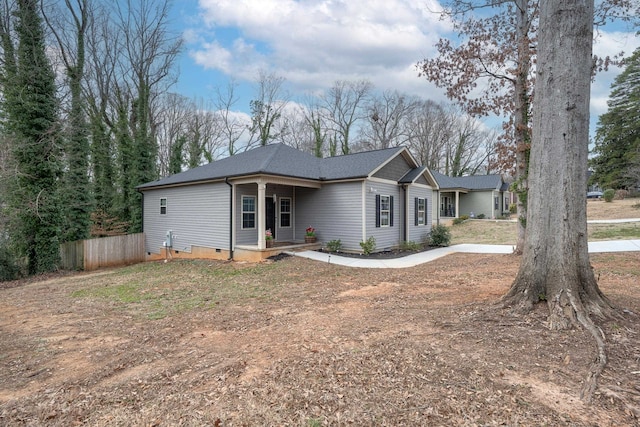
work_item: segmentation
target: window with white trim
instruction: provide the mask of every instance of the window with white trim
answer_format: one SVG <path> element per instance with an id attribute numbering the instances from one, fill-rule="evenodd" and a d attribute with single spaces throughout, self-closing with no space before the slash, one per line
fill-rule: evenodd
<path id="1" fill-rule="evenodd" d="M 390 196 L 381 195 L 380 200 L 380 227 L 388 227 L 390 224 L 391 209 L 390 206 Z"/>
<path id="2" fill-rule="evenodd" d="M 422 226 L 426 224 L 426 198 L 416 198 L 415 201 L 415 216 L 416 214 L 415 223 L 416 226 Z"/>
<path id="3" fill-rule="evenodd" d="M 251 229 L 255 228 L 256 224 L 256 196 L 242 196 L 242 229 Z"/>
<path id="4" fill-rule="evenodd" d="M 164 198 L 160 198 L 160 214 L 162 215 L 166 215 L 167 211 L 167 199 L 165 196 Z"/>
<path id="5" fill-rule="evenodd" d="M 286 228 L 291 227 L 291 199 L 283 197 L 280 200 L 280 228 Z"/>

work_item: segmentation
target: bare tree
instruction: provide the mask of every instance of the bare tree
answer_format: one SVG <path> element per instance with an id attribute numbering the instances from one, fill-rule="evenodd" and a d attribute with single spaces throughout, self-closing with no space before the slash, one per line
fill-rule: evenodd
<path id="1" fill-rule="evenodd" d="M 335 145 L 340 144 L 342 154 L 349 154 L 351 151 L 350 145 L 351 141 L 350 139 L 355 123 L 366 117 L 366 112 L 363 107 L 374 86 L 367 80 L 351 81 L 341 81 L 336 81 L 333 85 L 322 97 L 324 107 L 328 113 L 326 119 L 330 126 L 333 134 Z"/>
<path id="2" fill-rule="evenodd" d="M 283 111 L 281 116 L 278 121 L 277 126 L 280 130 L 278 140 L 282 143 L 310 153 L 314 153 L 314 130 L 310 123 L 307 119 L 308 115 L 306 111 L 306 107 L 298 104 L 294 106 L 291 102 L 288 107 Z"/>
<path id="3" fill-rule="evenodd" d="M 410 150 L 423 166 L 427 166 L 429 169 L 444 172 L 445 164 L 445 148 L 451 137 L 451 133 L 453 125 L 451 121 L 452 117 L 447 111 L 443 105 L 427 100 L 420 103 L 417 108 L 410 112 L 408 116 L 405 131 L 408 136 L 408 145 Z"/>
<path id="4" fill-rule="evenodd" d="M 493 153 L 493 145 L 495 142 L 495 138 L 491 133 L 480 128 L 481 124 L 474 118 L 452 109 L 450 122 L 451 126 L 449 133 L 449 139 L 445 145 L 445 174 L 455 177 L 478 174 L 480 171 L 486 172 L 488 159 Z"/>
<path id="5" fill-rule="evenodd" d="M 326 148 L 325 145 L 328 130 L 325 123 L 327 115 L 320 104 L 320 100 L 310 95 L 307 100 L 307 106 L 303 111 L 305 120 L 312 133 L 313 148 L 312 151 L 315 156 L 320 158 L 324 157 Z"/>
<path id="6" fill-rule="evenodd" d="M 159 175 L 163 177 L 176 172 L 176 170 L 170 167 L 171 160 L 178 156 L 180 160 L 180 167 L 185 163 L 184 158 L 183 147 L 178 147 L 181 142 L 181 138 L 184 138 L 187 133 L 187 124 L 191 101 L 188 98 L 181 95 L 171 93 L 161 97 L 161 107 L 157 113 L 158 127 L 157 125 L 158 157 Z M 177 149 L 180 153 L 175 153 Z"/>
<path id="7" fill-rule="evenodd" d="M 246 137 L 247 140 L 250 127 L 247 120 L 243 120 L 241 116 L 233 111 L 233 109 L 238 100 L 236 93 L 237 84 L 233 81 L 230 81 L 224 90 L 217 88 L 214 95 L 214 106 L 216 110 L 216 114 L 219 118 L 221 128 L 220 137 L 220 146 L 226 145 L 226 150 L 228 155 L 233 155 L 241 149 L 240 145 Z"/>
<path id="8" fill-rule="evenodd" d="M 533 79 L 530 68 L 534 59 L 538 1 L 525 0 L 492 1 L 473 3 L 462 0 L 454 0 L 449 2 L 443 15 L 452 20 L 459 36 L 464 38 L 458 46 L 447 39 L 441 39 L 437 45 L 439 54 L 436 58 L 422 60 L 418 65 L 421 74 L 438 86 L 446 88 L 448 97 L 458 103 L 469 114 L 476 117 L 494 114 L 510 117 L 505 128 L 509 137 L 503 139 L 504 145 L 500 166 L 504 172 L 515 171 L 517 191 L 520 195 L 518 205 L 519 222 L 516 252 L 521 252 L 524 241 L 524 229 L 526 213 L 527 162 L 530 145 L 530 113 Z M 469 13 L 479 9 L 488 9 L 493 12 L 480 18 L 471 17 Z M 485 89 L 478 90 L 479 85 Z"/>
<path id="9" fill-rule="evenodd" d="M 257 140 L 260 145 L 266 145 L 272 140 L 278 138 L 279 133 L 275 131 L 275 126 L 287 104 L 289 100 L 289 96 L 284 90 L 283 85 L 285 81 L 283 77 L 261 70 L 258 75 L 257 88 L 257 97 L 251 101 L 252 124 L 251 129 L 252 140 Z"/>
<path id="10" fill-rule="evenodd" d="M 417 107 L 418 103 L 417 99 L 395 91 L 384 91 L 381 95 L 372 95 L 366 106 L 367 114 L 367 119 L 366 124 L 363 128 L 361 137 L 369 148 L 387 148 L 406 144 L 408 137 L 405 124 L 408 118 Z"/>
<path id="11" fill-rule="evenodd" d="M 116 10 L 119 29 L 122 33 L 121 58 L 121 70 L 125 71 L 133 106 L 130 122 L 133 133 L 133 159 L 135 163 L 132 171 L 131 184 L 135 186 L 153 180 L 158 177 L 156 164 L 157 154 L 157 142 L 155 138 L 157 123 L 153 106 L 158 95 L 174 83 L 176 77 L 172 73 L 176 59 L 181 50 L 182 42 L 179 38 L 169 32 L 169 0 L 143 0 L 137 1 L 128 0 L 125 4 L 116 1 Z M 131 232 L 141 231 L 142 219 L 141 195 L 135 191 L 131 207 Z"/>
<path id="12" fill-rule="evenodd" d="M 581 395 L 586 401 L 590 399 L 597 385 L 597 379 L 606 362 L 602 332 L 594 324 L 589 315 L 606 315 L 611 313 L 612 307 L 599 289 L 590 264 L 587 246 L 586 203 L 585 199 L 588 149 L 590 85 L 592 69 L 593 0 L 558 0 L 541 3 L 537 69 L 533 118 L 533 139 L 529 169 L 529 184 L 526 237 L 521 265 L 517 276 L 504 300 L 505 304 L 527 312 L 539 301 L 546 300 L 549 310 L 548 324 L 551 329 L 561 329 L 580 324 L 592 334 L 598 345 L 598 357 L 585 382 Z"/>

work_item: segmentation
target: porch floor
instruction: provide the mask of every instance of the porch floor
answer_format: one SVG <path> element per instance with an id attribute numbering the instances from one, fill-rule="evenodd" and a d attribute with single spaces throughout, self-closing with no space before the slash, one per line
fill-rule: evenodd
<path id="1" fill-rule="evenodd" d="M 300 243 L 283 241 L 273 242 L 273 246 L 260 250 L 257 245 L 236 245 L 235 250 L 234 259 L 243 260 L 250 260 L 255 261 L 268 258 L 286 251 L 297 251 L 316 250 L 322 247 L 321 243 L 306 243 L 302 242 Z"/>

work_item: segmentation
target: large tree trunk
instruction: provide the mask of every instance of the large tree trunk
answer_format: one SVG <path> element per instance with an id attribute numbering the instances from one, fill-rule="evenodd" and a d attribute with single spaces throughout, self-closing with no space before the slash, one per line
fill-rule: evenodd
<path id="1" fill-rule="evenodd" d="M 605 345 L 602 332 L 591 320 L 589 314 L 602 315 L 611 314 L 612 307 L 600 291 L 589 262 L 586 219 L 586 193 L 590 88 L 594 0 L 550 0 L 540 2 L 540 23 L 530 164 L 526 236 L 521 265 L 517 276 L 504 300 L 507 305 L 528 311 L 539 300 L 546 300 L 550 311 L 548 321 L 550 329 L 563 329 L 579 324 L 589 331 L 597 345 L 597 355 L 582 387 L 581 398 L 590 401 L 597 387 L 597 381 L 606 364 Z"/>
<path id="2" fill-rule="evenodd" d="M 533 138 L 529 171 L 529 184 L 526 237 L 520 270 L 504 301 L 509 305 L 528 310 L 538 301 L 546 300 L 550 311 L 549 324 L 552 329 L 562 329 L 579 322 L 589 314 L 606 314 L 611 307 L 599 289 L 589 262 L 587 243 L 586 210 L 586 194 L 590 88 L 593 23 L 593 0 L 550 0 L 541 3 L 537 69 L 533 118 Z"/>

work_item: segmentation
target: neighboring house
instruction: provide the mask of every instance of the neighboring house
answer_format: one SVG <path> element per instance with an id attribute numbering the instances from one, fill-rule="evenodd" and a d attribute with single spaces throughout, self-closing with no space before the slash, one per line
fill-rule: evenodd
<path id="1" fill-rule="evenodd" d="M 372 236 L 376 238 L 376 251 L 398 247 L 404 241 L 423 241 L 430 232 L 432 221 L 432 196 L 438 185 L 429 171 L 419 165 L 405 147 L 371 151 L 321 159 L 282 144 L 273 144 L 254 149 L 137 187 L 143 194 L 143 221 L 148 259 L 175 257 L 257 260 L 303 244 L 307 227 L 314 227 L 320 244 L 340 239 L 344 251 L 362 252 L 360 243 Z M 272 234 L 277 247 L 269 249 L 265 238 L 268 229 Z"/>
<path id="2" fill-rule="evenodd" d="M 480 214 L 488 218 L 497 218 L 506 214 L 509 210 L 509 206 L 512 201 L 512 195 L 509 189 L 509 184 L 499 175 L 480 175 L 457 177 L 450 177 L 432 170 L 432 174 L 438 183 L 439 191 L 439 202 L 433 214 L 439 219 L 447 220 L 466 215 L 477 218 Z"/>

